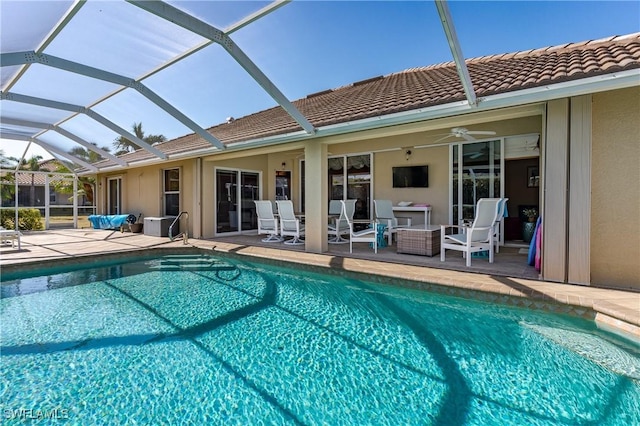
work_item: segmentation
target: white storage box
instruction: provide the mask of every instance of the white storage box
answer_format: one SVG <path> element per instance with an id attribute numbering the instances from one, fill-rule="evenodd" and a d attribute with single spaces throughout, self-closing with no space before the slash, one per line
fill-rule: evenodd
<path id="1" fill-rule="evenodd" d="M 166 216 L 164 217 L 145 217 L 144 220 L 144 227 L 143 227 L 145 235 L 161 237 L 167 237 L 170 226 L 176 218 L 173 216 Z M 175 237 L 179 232 L 179 222 L 174 225 L 174 228 L 172 229 L 172 233 Z"/>

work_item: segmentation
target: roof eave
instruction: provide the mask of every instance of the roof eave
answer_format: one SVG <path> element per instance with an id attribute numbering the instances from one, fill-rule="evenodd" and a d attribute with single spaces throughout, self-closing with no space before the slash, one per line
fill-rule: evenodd
<path id="1" fill-rule="evenodd" d="M 636 86 L 640 86 L 640 68 L 628 70 L 559 83 L 483 97 L 479 104 L 481 109 L 493 109 L 507 106 L 522 105 L 529 103 L 542 102 L 556 99 L 627 88 Z"/>

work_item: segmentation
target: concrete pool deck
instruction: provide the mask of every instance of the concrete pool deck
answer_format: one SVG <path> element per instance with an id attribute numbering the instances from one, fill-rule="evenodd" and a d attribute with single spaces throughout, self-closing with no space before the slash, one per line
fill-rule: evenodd
<path id="1" fill-rule="evenodd" d="M 553 283 L 531 278 L 531 271 L 520 273 L 518 269 L 499 268 L 500 260 L 498 256 L 493 266 L 484 260 L 475 263 L 481 264 L 471 272 L 465 269 L 462 259 L 453 258 L 444 264 L 439 264 L 439 259 L 431 259 L 428 263 L 415 257 L 395 256 L 389 250 L 388 255 L 372 256 L 372 251 L 361 245 L 358 252 L 349 255 L 348 246 L 330 247 L 329 253 L 317 254 L 304 252 L 304 248 L 290 248 L 280 244 L 260 244 L 261 236 L 246 236 L 207 240 L 189 239 L 188 246 L 220 252 L 286 262 L 297 263 L 353 273 L 364 273 L 379 277 L 385 282 L 409 280 L 421 283 L 420 287 L 454 295 L 588 317 L 606 328 L 613 328 L 640 342 L 640 292 Z M 62 260 L 81 259 L 86 256 L 104 255 L 159 248 L 185 248 L 183 241 L 126 232 L 85 229 L 66 229 L 22 233 L 22 250 L 4 244 L 0 246 L 0 272 L 37 266 L 47 266 Z M 509 262 L 507 253 L 502 255 L 505 263 Z"/>

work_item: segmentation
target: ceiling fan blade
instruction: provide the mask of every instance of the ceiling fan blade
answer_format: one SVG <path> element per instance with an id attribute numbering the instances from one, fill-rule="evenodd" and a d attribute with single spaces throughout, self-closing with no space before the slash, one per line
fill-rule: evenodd
<path id="1" fill-rule="evenodd" d="M 453 136 L 455 135 L 449 134 L 445 136 L 436 140 L 433 142 L 431 143 L 435 143 L 433 144 L 440 142 Z"/>
<path id="2" fill-rule="evenodd" d="M 497 133 L 494 131 L 468 131 L 467 134 L 485 135 L 494 135 Z"/>
<path id="3" fill-rule="evenodd" d="M 472 136 L 467 133 L 462 133 L 460 136 L 466 140 L 469 141 L 475 141 L 476 139 Z"/>

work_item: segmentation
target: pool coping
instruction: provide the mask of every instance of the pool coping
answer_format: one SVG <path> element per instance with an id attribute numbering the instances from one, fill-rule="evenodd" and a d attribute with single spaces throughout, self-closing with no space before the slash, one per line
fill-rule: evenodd
<path id="1" fill-rule="evenodd" d="M 337 275 L 355 277 L 373 282 L 435 292 L 441 294 L 555 313 L 561 313 L 593 320 L 598 327 L 615 332 L 630 340 L 640 342 L 640 316 L 638 312 L 615 303 L 615 301 L 628 299 L 631 295 L 638 298 L 638 305 L 640 309 L 640 293 L 626 291 L 553 283 L 543 281 L 492 275 L 474 272 L 455 271 L 338 256 L 286 250 L 266 247 L 239 245 L 226 242 L 201 240 L 191 240 L 188 245 L 177 245 L 141 248 L 116 252 L 84 255 L 61 259 L 51 259 L 3 265 L 2 276 L 33 268 L 34 263 L 43 268 L 50 268 L 52 263 L 57 267 L 81 264 L 86 267 L 87 261 L 98 263 L 107 258 L 133 260 L 132 256 L 165 252 L 187 251 L 251 257 L 275 265 L 303 264 L 319 272 L 329 272 Z"/>

